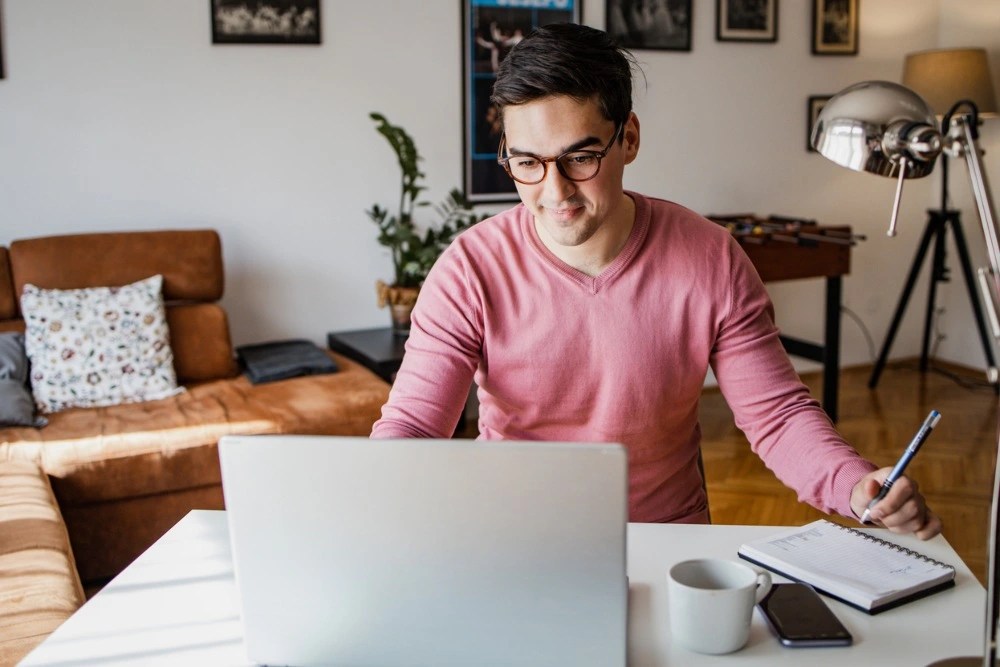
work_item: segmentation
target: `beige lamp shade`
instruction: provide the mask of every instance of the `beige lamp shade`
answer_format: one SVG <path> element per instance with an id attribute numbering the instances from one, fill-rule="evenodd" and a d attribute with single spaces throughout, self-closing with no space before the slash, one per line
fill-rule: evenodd
<path id="1" fill-rule="evenodd" d="M 986 51 L 980 48 L 961 48 L 932 50 L 908 54 L 904 61 L 903 84 L 923 97 L 937 116 L 944 116 L 958 100 L 973 100 L 981 115 L 996 115 L 998 108 Z"/>

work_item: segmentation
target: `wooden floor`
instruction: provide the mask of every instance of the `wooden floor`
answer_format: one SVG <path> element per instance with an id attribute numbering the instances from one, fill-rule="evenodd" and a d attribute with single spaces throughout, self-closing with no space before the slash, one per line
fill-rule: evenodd
<path id="1" fill-rule="evenodd" d="M 935 362 L 925 374 L 920 372 L 915 361 L 889 363 L 874 390 L 867 388 L 871 367 L 858 367 L 841 370 L 839 432 L 867 458 L 881 466 L 893 465 L 931 408 L 943 413 L 941 421 L 907 472 L 919 485 L 932 508 L 943 518 L 945 537 L 983 584 L 985 580 L 990 502 L 997 445 L 998 397 L 991 387 L 983 385 L 982 373 Z M 827 515 L 797 501 L 794 492 L 783 486 L 751 451 L 743 434 L 735 427 L 731 412 L 717 389 L 705 389 L 699 416 L 703 432 L 703 450 L 712 519 L 715 524 L 799 525 Z M 821 392 L 822 373 L 803 375 L 803 379 L 817 397 Z M 460 437 L 475 437 L 475 425 L 472 419 Z M 857 526 L 856 521 L 833 517 L 836 522 Z"/>
<path id="2" fill-rule="evenodd" d="M 942 419 L 907 471 L 944 522 L 944 536 L 981 582 L 985 583 L 990 505 L 997 444 L 998 398 L 992 387 L 982 385 L 982 374 L 934 362 L 930 371 L 921 374 L 915 361 L 888 364 L 874 391 L 867 386 L 871 367 L 852 368 L 841 371 L 839 431 L 862 455 L 880 466 L 893 465 L 931 409 L 941 411 Z M 800 525 L 826 515 L 797 501 L 794 492 L 784 487 L 750 450 L 744 435 L 734 426 L 732 415 L 718 390 L 705 390 L 700 412 L 703 435 L 703 448 L 713 524 Z M 820 395 L 821 373 L 802 376 L 814 395 Z M 837 519 L 842 524 L 857 525 L 854 520 Z"/>

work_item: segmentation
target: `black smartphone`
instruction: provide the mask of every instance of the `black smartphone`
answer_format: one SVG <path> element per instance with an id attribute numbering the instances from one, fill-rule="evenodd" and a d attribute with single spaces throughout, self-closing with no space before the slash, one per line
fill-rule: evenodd
<path id="1" fill-rule="evenodd" d="M 813 588 L 802 583 L 776 583 L 759 604 L 761 611 L 782 645 L 792 647 L 847 646 L 852 643 L 852 636 Z"/>

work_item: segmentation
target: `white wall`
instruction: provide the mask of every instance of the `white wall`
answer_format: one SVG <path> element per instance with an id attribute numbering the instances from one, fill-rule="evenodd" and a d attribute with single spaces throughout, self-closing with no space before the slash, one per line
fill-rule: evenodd
<path id="1" fill-rule="evenodd" d="M 237 344 L 281 337 L 309 337 L 321 343 L 327 330 L 384 325 L 389 315 L 375 307 L 374 281 L 389 276 L 391 265 L 363 211 L 375 202 L 392 205 L 398 197 L 398 174 L 393 155 L 367 116 L 374 109 L 407 128 L 424 154 L 431 201 L 461 183 L 461 119 L 460 3 L 452 0 L 418 2 L 323 0 L 323 46 L 211 46 L 208 0 L 2 0 L 6 80 L 0 82 L 0 244 L 22 237 L 82 231 L 207 226 L 221 230 L 227 269 L 226 304 Z M 869 239 L 855 248 L 852 274 L 845 280 L 845 304 L 859 315 L 880 345 L 926 217 L 924 210 L 937 202 L 937 177 L 907 183 L 899 238 L 885 239 L 894 181 L 848 172 L 806 151 L 806 99 L 866 79 L 899 80 L 904 53 L 939 46 L 976 45 L 990 48 L 994 78 L 1000 91 L 1000 4 L 994 0 L 867 0 L 861 3 L 861 51 L 857 57 L 810 56 L 808 1 L 780 2 L 779 41 L 772 45 L 715 42 L 715 0 L 695 0 L 693 52 L 637 51 L 649 85 L 638 84 L 637 107 L 644 136 L 639 160 L 626 172 L 627 186 L 707 213 L 750 212 L 805 216 L 827 224 L 849 224 Z M 770 284 L 781 326 L 791 335 L 820 338 L 822 282 Z M 938 355 L 978 368 L 983 365 L 961 282 L 943 289 L 941 327 L 947 335 Z M 892 357 L 918 353 L 925 290 L 920 285 Z M 963 168 L 955 168 L 951 180 L 978 263 L 985 262 Z M 868 363 L 872 356 L 857 324 L 844 319 L 844 364 Z M 1000 119 L 986 128 L 987 170 L 999 180 Z M 585 0 L 584 22 L 603 27 L 604 2 Z"/>

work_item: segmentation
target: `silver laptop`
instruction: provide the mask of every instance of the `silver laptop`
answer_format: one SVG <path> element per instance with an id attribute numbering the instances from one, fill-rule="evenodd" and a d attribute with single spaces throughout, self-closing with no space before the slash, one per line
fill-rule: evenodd
<path id="1" fill-rule="evenodd" d="M 225 436 L 220 443 L 222 478 L 248 659 L 257 663 L 286 665 L 413 666 L 589 666 L 610 667 L 626 665 L 627 589 L 626 571 L 627 455 L 620 445 L 452 440 L 372 440 L 350 436 Z"/>

